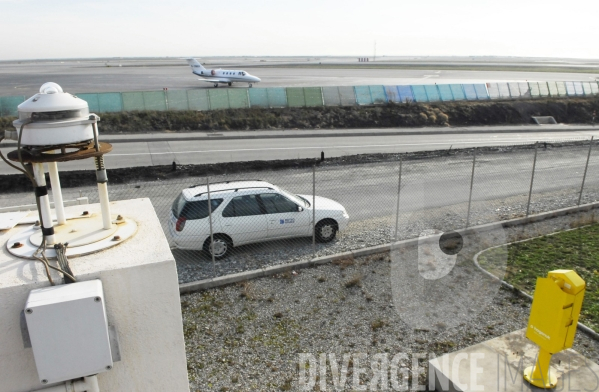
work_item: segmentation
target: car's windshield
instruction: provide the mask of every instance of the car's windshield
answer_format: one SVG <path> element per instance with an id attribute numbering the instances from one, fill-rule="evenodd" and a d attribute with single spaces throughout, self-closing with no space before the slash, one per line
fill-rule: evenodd
<path id="1" fill-rule="evenodd" d="M 296 195 L 285 190 L 279 187 L 279 191 L 288 198 L 293 201 L 297 204 L 301 206 L 308 207 L 310 206 L 310 203 L 305 199 L 298 195 Z"/>

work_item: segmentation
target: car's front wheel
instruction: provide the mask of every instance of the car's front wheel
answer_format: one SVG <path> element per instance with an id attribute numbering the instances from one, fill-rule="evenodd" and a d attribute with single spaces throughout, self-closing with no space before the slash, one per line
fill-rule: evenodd
<path id="1" fill-rule="evenodd" d="M 338 230 L 338 224 L 333 220 L 329 219 L 325 219 L 317 223 L 315 228 L 316 232 L 315 233 L 316 239 L 320 242 L 328 242 L 332 241 L 335 237 Z"/>
<path id="2" fill-rule="evenodd" d="M 210 245 L 210 237 L 207 238 L 204 244 L 203 248 L 211 257 L 212 253 L 212 248 L 214 251 L 214 258 L 219 259 L 223 258 L 229 254 L 232 247 L 232 243 L 230 239 L 223 235 L 214 235 L 214 243 L 212 247 Z"/>

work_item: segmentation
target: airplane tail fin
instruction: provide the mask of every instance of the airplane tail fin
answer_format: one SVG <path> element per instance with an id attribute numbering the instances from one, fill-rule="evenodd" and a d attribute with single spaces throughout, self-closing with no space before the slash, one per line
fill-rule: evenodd
<path id="1" fill-rule="evenodd" d="M 185 59 L 193 70 L 206 70 L 196 59 L 190 58 L 189 59 Z"/>

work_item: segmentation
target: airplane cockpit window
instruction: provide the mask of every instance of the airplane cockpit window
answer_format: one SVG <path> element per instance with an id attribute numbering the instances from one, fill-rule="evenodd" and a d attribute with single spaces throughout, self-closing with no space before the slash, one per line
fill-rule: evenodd
<path id="1" fill-rule="evenodd" d="M 241 73 L 243 77 L 244 76 L 247 74 L 244 72 Z"/>

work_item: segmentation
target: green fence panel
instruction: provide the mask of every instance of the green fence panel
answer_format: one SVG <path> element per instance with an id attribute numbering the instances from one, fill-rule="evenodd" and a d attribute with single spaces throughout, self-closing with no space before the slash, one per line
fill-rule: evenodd
<path id="1" fill-rule="evenodd" d="M 123 99 L 122 94 L 118 92 L 111 93 L 98 93 L 97 96 L 98 100 L 99 112 L 120 112 L 124 110 Z"/>
<path id="2" fill-rule="evenodd" d="M 166 95 L 168 106 L 168 110 L 190 110 L 189 106 L 187 94 L 187 90 L 168 90 Z"/>
<path id="3" fill-rule="evenodd" d="M 497 83 L 497 85 L 500 97 L 503 99 L 509 99 L 510 97 L 510 92 L 508 84 L 504 82 L 505 83 Z"/>
<path id="4" fill-rule="evenodd" d="M 380 85 L 373 85 L 369 86 L 370 91 L 370 95 L 372 99 L 373 104 L 383 104 L 387 103 L 387 98 L 385 92 L 384 86 Z"/>
<path id="5" fill-rule="evenodd" d="M 250 89 L 244 88 L 238 88 L 234 89 L 227 89 L 230 108 L 249 108 L 248 90 Z"/>
<path id="6" fill-rule="evenodd" d="M 97 113 L 101 112 L 99 104 L 98 95 L 97 93 L 81 93 L 76 95 L 79 98 L 87 102 L 88 103 L 89 111 L 92 113 Z"/>
<path id="7" fill-rule="evenodd" d="M 189 108 L 190 110 L 205 111 L 211 109 L 210 105 L 210 101 L 208 95 L 208 90 L 204 89 L 199 89 L 195 90 L 188 90 L 187 92 Z"/>
<path id="8" fill-rule="evenodd" d="M 341 86 L 339 87 L 338 88 L 339 94 L 341 101 L 341 105 L 344 106 L 353 106 L 357 104 L 357 101 L 354 88 L 350 86 Z"/>
<path id="9" fill-rule="evenodd" d="M 229 109 L 229 103 L 227 89 L 218 89 L 217 88 L 208 90 L 208 94 L 210 102 L 210 109 L 213 110 L 225 109 Z"/>
<path id="10" fill-rule="evenodd" d="M 566 85 L 566 83 L 564 82 L 557 81 L 556 83 L 558 91 L 558 93 L 560 97 L 564 97 L 568 95 Z"/>
<path id="11" fill-rule="evenodd" d="M 440 97 L 442 101 L 453 101 L 453 94 L 451 90 L 450 85 L 444 84 L 439 84 L 441 85 L 437 85 L 439 91 Z"/>
<path id="12" fill-rule="evenodd" d="M 166 103 L 165 91 L 146 91 L 142 93 L 144 102 L 145 110 L 162 111 L 167 110 Z"/>
<path id="13" fill-rule="evenodd" d="M 145 108 L 143 96 L 143 92 L 122 92 L 123 106 L 123 111 L 140 111 L 145 110 Z"/>
<path id="14" fill-rule="evenodd" d="M 24 96 L 9 96 L 5 97 L 0 97 L 0 112 L 2 116 L 18 116 L 18 106 L 26 100 Z"/>
<path id="15" fill-rule="evenodd" d="M 327 87 L 322 87 L 322 91 L 324 104 L 326 106 L 341 106 L 341 99 L 338 88 L 329 86 Z"/>
<path id="16" fill-rule="evenodd" d="M 475 88 L 476 87 L 472 84 L 463 84 L 463 89 L 467 100 L 477 100 L 477 96 Z"/>
<path id="17" fill-rule="evenodd" d="M 425 89 L 427 96 L 429 102 L 437 102 L 441 100 L 437 86 L 438 85 L 425 85 Z"/>
<path id="18" fill-rule="evenodd" d="M 266 88 L 250 88 L 249 91 L 249 99 L 251 107 L 269 107 L 268 97 L 268 93 Z"/>
<path id="19" fill-rule="evenodd" d="M 599 82 L 590 82 L 591 87 L 591 91 L 593 95 L 595 95 L 599 94 Z"/>
<path id="20" fill-rule="evenodd" d="M 322 91 L 320 87 L 306 87 L 304 89 L 305 105 L 311 107 L 320 106 L 324 106 Z"/>
<path id="21" fill-rule="evenodd" d="M 575 81 L 574 84 L 575 91 L 576 95 L 580 96 L 584 95 L 583 87 L 582 86 L 582 82 L 579 82 Z"/>
<path id="22" fill-rule="evenodd" d="M 385 92 L 388 102 L 393 102 L 398 103 L 402 102 L 401 99 L 397 86 L 384 86 Z"/>
<path id="23" fill-rule="evenodd" d="M 591 95 L 593 94 L 591 88 L 591 83 L 589 82 L 583 82 L 583 90 L 585 95 Z"/>
<path id="24" fill-rule="evenodd" d="M 490 99 L 488 93 L 486 86 L 486 84 L 473 84 L 474 88 L 476 92 L 477 98 L 479 100 L 486 100 Z"/>
<path id="25" fill-rule="evenodd" d="M 412 89 L 410 85 L 401 85 L 396 87 L 400 96 L 401 102 L 405 103 L 414 101 L 414 97 Z"/>
<path id="26" fill-rule="evenodd" d="M 288 107 L 287 93 L 286 88 L 268 88 L 268 97 L 269 107 Z"/>
<path id="27" fill-rule="evenodd" d="M 532 98 L 538 98 L 540 97 L 540 93 L 539 86 L 537 82 L 529 82 L 528 84 Z"/>
<path id="28" fill-rule="evenodd" d="M 490 99 L 499 99 L 500 97 L 499 89 L 497 83 L 487 83 L 487 88 Z"/>
<path id="29" fill-rule="evenodd" d="M 305 96 L 304 93 L 304 89 L 300 87 L 295 87 L 293 88 L 286 88 L 287 98 L 287 103 L 289 107 L 301 107 L 306 106 Z"/>
<path id="30" fill-rule="evenodd" d="M 531 94 L 529 85 L 525 82 L 519 82 L 518 84 L 520 89 L 521 97 L 524 98 L 531 98 Z"/>
<path id="31" fill-rule="evenodd" d="M 414 99 L 415 102 L 428 102 L 427 92 L 426 94 L 425 86 L 421 85 L 413 85 L 411 86 Z"/>
<path id="32" fill-rule="evenodd" d="M 518 83 L 513 82 L 509 82 L 508 85 L 510 97 L 516 99 L 521 97 L 521 95 Z"/>
<path id="33" fill-rule="evenodd" d="M 547 82 L 538 82 L 540 95 L 542 97 L 549 97 L 549 88 Z"/>
<path id="34" fill-rule="evenodd" d="M 451 84 L 450 87 L 453 97 L 455 101 L 465 100 L 466 98 L 463 87 L 461 84 Z"/>
<path id="35" fill-rule="evenodd" d="M 574 86 L 574 82 L 568 81 L 565 82 L 565 84 L 568 97 L 569 96 L 575 96 L 576 94 L 575 88 Z"/>
<path id="36" fill-rule="evenodd" d="M 559 95 L 557 85 L 555 81 L 549 81 L 551 82 L 547 82 L 548 87 L 550 96 L 553 97 L 558 97 Z"/>
<path id="37" fill-rule="evenodd" d="M 356 101 L 358 105 L 370 105 L 373 103 L 371 94 L 369 86 L 355 86 L 354 89 L 355 91 Z"/>

